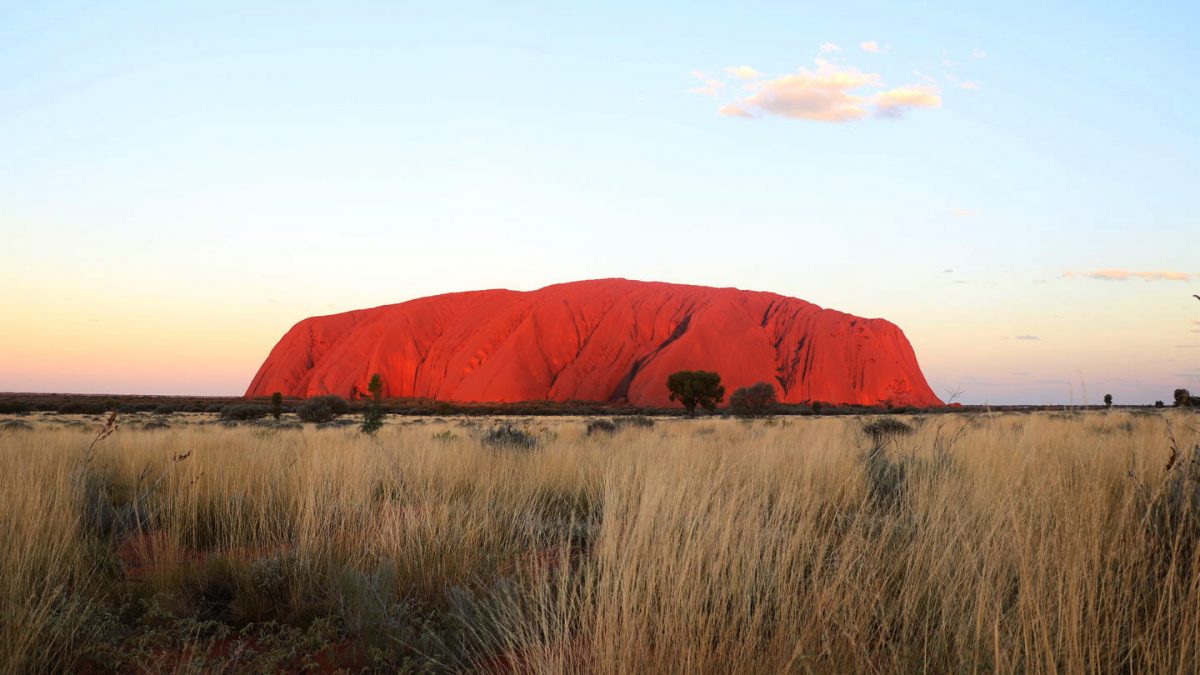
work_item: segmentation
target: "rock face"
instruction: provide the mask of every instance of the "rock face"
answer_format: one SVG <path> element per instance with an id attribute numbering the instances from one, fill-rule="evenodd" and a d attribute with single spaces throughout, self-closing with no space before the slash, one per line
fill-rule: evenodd
<path id="1" fill-rule="evenodd" d="M 780 401 L 928 406 L 941 404 L 926 382 L 910 344 L 897 326 L 884 320 L 860 318 L 773 293 L 618 279 L 557 284 L 529 292 L 494 290 L 446 294 L 385 306 L 302 320 L 285 334 L 257 372 L 245 395 L 251 398 L 274 393 L 304 397 L 330 393 L 355 398 L 364 396 L 372 373 L 381 373 L 388 398 L 412 397 L 464 402 L 511 402 L 535 400 L 616 402 L 652 406 L 669 406 L 666 379 L 675 370 L 717 370 L 728 392 L 763 380 L 775 384 Z"/>

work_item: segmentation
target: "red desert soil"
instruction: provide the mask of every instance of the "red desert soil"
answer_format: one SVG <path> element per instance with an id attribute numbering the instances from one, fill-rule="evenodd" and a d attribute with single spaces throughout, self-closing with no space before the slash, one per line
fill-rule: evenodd
<path id="1" fill-rule="evenodd" d="M 276 393 L 301 397 L 329 394 L 361 398 L 373 373 L 382 374 L 387 398 L 424 398 L 457 402 L 598 401 L 645 406 L 669 406 L 666 376 L 678 370 L 715 370 L 728 390 L 764 381 L 775 383 L 781 402 L 821 401 L 835 404 L 941 406 L 924 378 L 910 344 L 898 327 L 883 319 L 861 318 L 774 293 L 617 279 L 556 284 L 531 292 L 492 290 L 445 294 L 396 304 L 301 320 L 284 335 L 257 372 L 245 395 L 251 398 Z"/>

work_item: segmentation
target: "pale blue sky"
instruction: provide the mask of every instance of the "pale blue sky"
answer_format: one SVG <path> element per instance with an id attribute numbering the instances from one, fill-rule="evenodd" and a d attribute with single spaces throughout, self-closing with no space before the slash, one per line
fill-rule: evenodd
<path id="1" fill-rule="evenodd" d="M 1163 3 L 1100 8 L 1096 3 L 836 3 L 283 3 L 0 3 L 0 302 L 14 324 L 0 339 L 0 389 L 239 393 L 281 332 L 301 317 L 482 286 L 527 289 L 571 279 L 616 276 L 772 290 L 858 314 L 890 318 L 906 331 L 937 393 L 961 389 L 967 402 L 1095 402 L 1105 391 L 1128 403 L 1168 398 L 1173 387 L 1200 384 L 1200 256 L 1200 145 L 1197 5 Z M 851 73 L 871 82 L 846 91 L 864 117 L 838 122 L 806 120 L 808 95 Z M 882 97 L 897 90 L 926 96 L 898 119 L 876 116 Z M 1172 273 L 1190 280 L 1101 280 L 1084 275 L 1099 270 Z M 801 103 L 754 106 L 754 95 L 788 88 Z M 754 120 L 717 114 L 727 103 L 748 109 Z M 716 97 L 694 92 L 705 78 L 722 82 Z M 761 75 L 742 80 L 724 69 L 749 65 Z"/>

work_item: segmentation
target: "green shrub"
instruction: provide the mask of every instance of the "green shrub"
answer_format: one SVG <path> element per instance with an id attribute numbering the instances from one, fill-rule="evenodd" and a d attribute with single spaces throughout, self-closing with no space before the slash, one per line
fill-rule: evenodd
<path id="1" fill-rule="evenodd" d="M 494 427 L 485 433 L 482 439 L 483 444 L 490 447 L 509 449 L 531 449 L 537 447 L 537 440 L 529 433 L 511 424 L 502 424 Z"/>
<path id="2" fill-rule="evenodd" d="M 220 411 L 220 417 L 224 420 L 249 420 L 260 419 L 267 416 L 269 410 L 264 406 L 253 404 L 235 404 L 224 406 Z"/>
<path id="3" fill-rule="evenodd" d="M 600 419 L 589 421 L 586 426 L 586 435 L 591 436 L 600 433 L 606 433 L 611 434 L 616 432 L 618 428 L 617 424 L 610 420 Z"/>
<path id="4" fill-rule="evenodd" d="M 865 424 L 862 430 L 871 438 L 875 445 L 879 445 L 891 437 L 903 435 L 911 435 L 914 431 L 913 427 L 897 419 L 888 417 L 881 417 Z"/>
<path id="5" fill-rule="evenodd" d="M 383 382 L 380 374 L 376 373 L 371 378 L 368 385 L 368 390 L 371 396 L 371 400 L 363 414 L 363 419 L 360 429 L 364 434 L 373 435 L 383 427 L 386 412 L 380 403 L 383 390 Z"/>
<path id="6" fill-rule="evenodd" d="M 612 418 L 613 423 L 619 428 L 624 427 L 651 428 L 655 425 L 654 419 L 644 415 L 630 415 L 626 416 Z"/>
<path id="7" fill-rule="evenodd" d="M 309 399 L 296 411 L 300 421 L 315 423 L 327 423 L 332 421 L 342 414 L 349 412 L 349 404 L 343 399 L 335 395 L 325 395 Z"/>
<path id="8" fill-rule="evenodd" d="M 744 417 L 758 417 L 770 413 L 773 409 L 777 402 L 775 386 L 767 382 L 760 382 L 748 387 L 743 387 L 734 391 L 730 398 L 730 408 L 734 415 Z"/>

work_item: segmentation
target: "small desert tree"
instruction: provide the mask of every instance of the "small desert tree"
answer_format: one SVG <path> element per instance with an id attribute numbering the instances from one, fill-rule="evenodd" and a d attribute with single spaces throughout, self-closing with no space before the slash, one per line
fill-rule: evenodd
<path id="1" fill-rule="evenodd" d="M 667 386 L 670 392 L 669 400 L 680 402 L 685 408 L 689 417 L 694 417 L 697 404 L 709 412 L 715 410 L 717 404 L 723 401 L 725 389 L 720 383 L 720 375 L 714 371 L 680 371 L 672 374 L 668 377 Z"/>
<path id="2" fill-rule="evenodd" d="M 371 435 L 377 432 L 383 425 L 385 413 L 380 402 L 382 396 L 383 386 L 381 375 L 377 373 L 372 375 L 367 388 L 371 396 L 371 400 L 364 412 L 363 421 L 360 428 L 361 432 Z"/>
<path id="3" fill-rule="evenodd" d="M 274 392 L 271 396 L 270 413 L 275 420 L 280 420 L 282 413 L 282 401 L 283 397 L 281 392 Z"/>
<path id="4" fill-rule="evenodd" d="M 731 411 L 736 415 L 743 417 L 758 417 L 770 413 L 777 401 L 775 387 L 768 382 L 760 382 L 748 387 L 741 387 L 734 391 L 729 400 Z"/>
<path id="5" fill-rule="evenodd" d="M 1105 394 L 1103 399 L 1106 407 L 1111 408 L 1113 402 L 1113 398 L 1111 394 Z"/>

